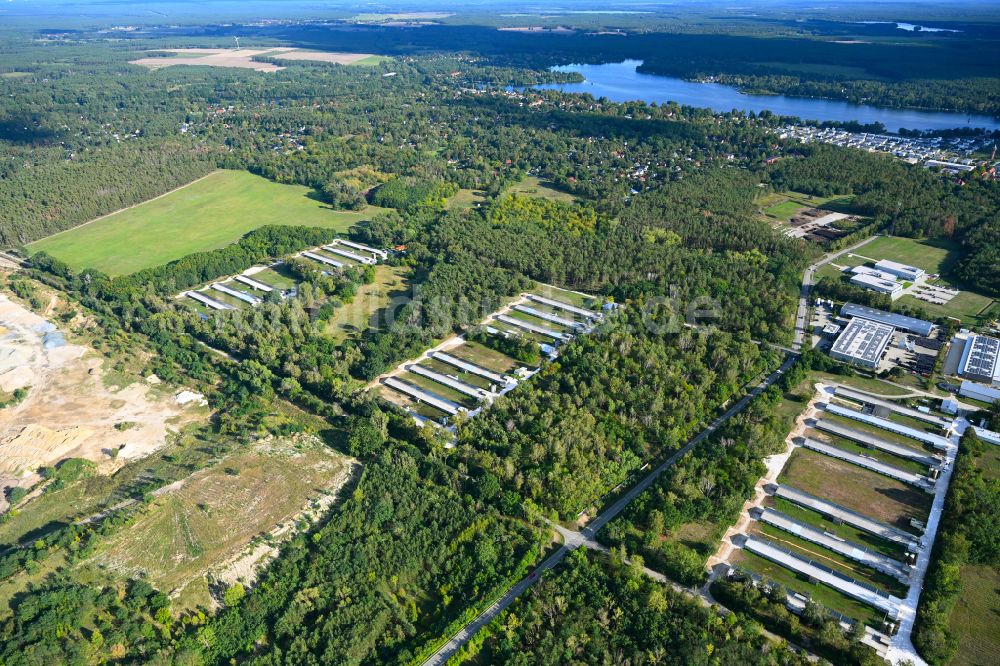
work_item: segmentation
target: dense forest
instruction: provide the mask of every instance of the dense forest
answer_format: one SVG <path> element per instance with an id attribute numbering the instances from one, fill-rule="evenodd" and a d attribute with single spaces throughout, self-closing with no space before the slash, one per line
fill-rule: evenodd
<path id="1" fill-rule="evenodd" d="M 0 550 L 0 579 L 30 574 L 46 563 L 56 572 L 29 587 L 0 611 L 2 663 L 409 663 L 422 657 L 537 562 L 549 539 L 541 518 L 571 519 L 648 464 L 670 455 L 782 357 L 769 343 L 788 344 L 802 271 L 817 251 L 761 222 L 755 202 L 761 193 L 790 189 L 815 194 L 852 193 L 859 211 L 895 234 L 952 239 L 961 252 L 955 276 L 987 293 L 997 294 L 998 184 L 975 180 L 961 184 L 890 159 L 839 148 L 785 143 L 775 137 L 779 118 L 607 100 L 506 88 L 556 78 L 539 67 L 580 57 L 582 37 L 527 36 L 539 49 L 524 61 L 525 35 L 492 31 L 468 53 L 424 52 L 361 68 L 292 61 L 278 73 L 174 67 L 149 72 L 127 62 L 166 41 L 142 35 L 110 41 L 24 39 L 4 48 L 5 66 L 25 76 L 0 77 L 0 206 L 0 244 L 14 248 L 164 192 L 218 168 L 247 170 L 278 182 L 305 185 L 324 206 L 344 210 L 384 207 L 349 232 L 356 240 L 399 249 L 389 267 L 407 270 L 409 296 L 388 322 L 339 340 L 327 334 L 327 322 L 376 279 L 371 267 L 329 273 L 294 258 L 283 267 L 298 283 L 296 298 L 267 297 L 258 307 L 203 316 L 173 299 L 178 292 L 332 240 L 332 230 L 275 224 L 252 231 L 231 245 L 116 278 L 37 252 L 11 289 L 22 301 L 44 307 L 30 280 L 58 289 L 92 324 L 93 346 L 112 355 L 144 350 L 143 375 L 205 391 L 215 414 L 204 429 L 234 445 L 303 428 L 299 420 L 314 419 L 329 445 L 359 458 L 363 472 L 321 523 L 290 541 L 245 597 L 232 596 L 219 612 L 176 613 L 169 598 L 145 582 L 100 572 L 84 580 L 73 564 L 133 518 L 124 510 L 89 524 L 58 523 L 40 546 L 26 533 Z M 669 471 L 606 530 L 614 560 L 574 554 L 475 644 L 482 663 L 644 662 L 799 664 L 803 659 L 765 638 L 752 616 L 751 590 L 732 592 L 749 607 L 721 618 L 623 564 L 622 549 L 687 585 L 701 582 L 706 552 L 670 541 L 671 532 L 693 520 L 719 527 L 731 519 L 787 428 L 772 411 L 780 395 L 772 389 Z M 540 282 L 585 291 L 613 304 L 599 328 L 565 346 L 556 361 L 542 360 L 537 346 L 512 339 L 489 342 L 514 358 L 541 363 L 541 370 L 475 418 L 458 423 L 453 443 L 444 432 L 420 427 L 362 388 L 388 368 L 456 332 L 487 340 L 478 323 L 514 295 Z M 167 475 L 138 475 L 122 494 L 145 502 L 149 492 L 195 470 L 213 446 L 198 444 L 187 448 Z M 370 33 L 284 25 L 259 29 L 307 45 L 352 49 Z M 477 29 L 461 27 L 400 32 L 377 29 L 385 52 L 402 52 L 448 33 L 460 41 L 484 35 Z M 76 464 L 48 472 L 55 492 L 92 483 L 93 470 Z M 670 43 L 697 44 L 685 77 L 708 73 L 710 41 L 689 34 Z M 618 37 L 592 36 L 588 59 L 619 55 Z M 747 44 L 726 39 L 719 66 L 728 70 Z M 548 196 L 515 190 L 529 175 L 543 183 Z M 896 61 L 893 88 L 914 77 L 912 66 Z M 928 104 L 944 104 L 945 86 L 926 86 Z M 807 355 L 786 382 L 822 362 Z M 992 104 L 981 91 L 967 97 L 972 108 Z M 838 632 L 834 654 L 856 654 Z M 945 47 L 936 76 L 955 56 Z M 649 49 L 669 42 L 642 36 Z M 665 67 L 650 51 L 647 67 Z"/>
<path id="2" fill-rule="evenodd" d="M 695 665 L 723 664 L 788 665 L 808 663 L 806 659 L 781 646 L 768 643 L 759 626 L 735 614 L 719 617 L 713 609 L 705 608 L 613 556 L 610 560 L 588 555 L 584 548 L 571 553 L 561 568 L 550 573 L 526 595 L 478 635 L 476 641 L 460 658 L 460 662 L 513 664 L 612 663 L 654 663 L 671 662 Z"/>

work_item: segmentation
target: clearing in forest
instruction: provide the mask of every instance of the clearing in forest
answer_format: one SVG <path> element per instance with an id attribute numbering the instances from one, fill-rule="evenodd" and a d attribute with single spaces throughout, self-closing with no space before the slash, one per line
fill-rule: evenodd
<path id="1" fill-rule="evenodd" d="M 28 248 L 31 252 L 44 251 L 67 263 L 74 269 L 95 268 L 111 275 L 120 275 L 163 264 L 195 252 L 207 251 L 229 245 L 251 230 L 267 225 L 313 226 L 345 231 L 358 221 L 369 218 L 383 209 L 370 207 L 361 212 L 337 211 L 312 196 L 309 187 L 279 184 L 247 172 L 222 170 L 159 197 L 30 244 Z"/>
<path id="2" fill-rule="evenodd" d="M 99 566 L 130 575 L 144 575 L 155 587 L 169 593 L 181 606 L 212 605 L 209 586 L 216 581 L 229 585 L 239 582 L 251 584 L 258 567 L 277 555 L 277 546 L 296 531 L 304 517 L 318 518 L 335 501 L 337 492 L 348 479 L 354 466 L 351 460 L 334 452 L 314 437 L 302 435 L 286 439 L 269 438 L 238 450 L 211 467 L 196 472 L 186 479 L 164 488 L 131 525 L 115 533 L 93 559 Z"/>
<path id="3" fill-rule="evenodd" d="M 966 326 L 982 326 L 996 318 L 1000 312 L 1000 308 L 994 300 L 987 296 L 971 291 L 964 290 L 962 285 L 948 278 L 961 252 L 958 244 L 947 240 L 924 240 L 896 237 L 879 237 L 858 250 L 859 255 L 847 255 L 842 262 L 850 266 L 886 259 L 921 268 L 929 274 L 935 274 L 946 277 L 930 280 L 933 285 L 950 289 L 959 289 L 959 293 L 945 303 L 932 303 L 910 294 L 903 295 L 895 303 L 923 310 L 928 318 L 947 317 L 957 318 Z"/>
<path id="4" fill-rule="evenodd" d="M 381 61 L 381 57 L 368 54 L 308 51 L 292 47 L 257 48 L 241 49 L 219 48 L 155 49 L 156 52 L 166 52 L 171 55 L 141 58 L 130 63 L 156 69 L 177 65 L 189 65 L 251 69 L 264 72 L 274 72 L 285 68 L 274 63 L 253 60 L 257 56 L 284 60 L 313 61 L 347 65 L 356 64 L 369 64 L 372 60 Z"/>

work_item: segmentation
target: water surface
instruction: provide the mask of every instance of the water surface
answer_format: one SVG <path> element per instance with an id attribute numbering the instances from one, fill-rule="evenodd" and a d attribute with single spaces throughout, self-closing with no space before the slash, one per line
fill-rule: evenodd
<path id="1" fill-rule="evenodd" d="M 881 107 L 832 100 L 776 95 L 760 95 L 742 94 L 735 87 L 714 83 L 696 83 L 678 78 L 640 73 L 635 70 L 642 61 L 628 60 L 623 62 L 597 65 L 572 65 L 553 67 L 553 71 L 581 73 L 586 80 L 582 83 L 539 85 L 538 89 L 553 89 L 571 93 L 589 93 L 596 98 L 603 97 L 615 102 L 642 101 L 661 104 L 670 102 L 697 107 L 707 107 L 717 112 L 737 110 L 759 112 L 767 110 L 779 115 L 796 116 L 805 120 L 871 123 L 880 122 L 891 132 L 901 129 L 934 130 L 968 127 L 1000 130 L 1000 119 L 991 116 L 949 112 L 937 112 Z"/>

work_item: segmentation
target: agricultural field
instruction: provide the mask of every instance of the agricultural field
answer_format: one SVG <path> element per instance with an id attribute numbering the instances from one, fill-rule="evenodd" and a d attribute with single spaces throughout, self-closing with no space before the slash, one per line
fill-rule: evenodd
<path id="1" fill-rule="evenodd" d="M 110 572 L 142 577 L 179 600 L 179 607 L 213 606 L 209 591 L 213 581 L 252 583 L 256 566 L 277 555 L 277 544 L 297 529 L 295 524 L 311 506 L 315 518 L 330 504 L 351 473 L 353 463 L 309 436 L 286 439 L 270 438 L 240 449 L 215 464 L 161 490 L 133 522 L 110 538 L 88 563 Z"/>
<path id="2" fill-rule="evenodd" d="M 335 211 L 313 197 L 308 187 L 278 184 L 256 175 L 240 171 L 219 171 L 157 198 L 30 244 L 27 249 L 31 252 L 44 251 L 65 262 L 75 269 L 94 268 L 111 275 L 120 275 L 163 264 L 192 253 L 220 248 L 232 243 L 251 230 L 270 224 L 284 224 L 321 227 L 343 232 L 359 221 L 367 219 L 383 209 L 370 207 L 361 212 Z"/>
<path id="3" fill-rule="evenodd" d="M 294 61 L 311 61 L 345 65 L 360 64 L 367 65 L 380 63 L 387 58 L 370 54 L 342 53 L 311 51 L 290 47 L 276 47 L 272 48 L 244 48 L 240 49 L 214 48 L 158 49 L 157 52 L 168 52 L 168 57 L 156 56 L 137 59 L 130 63 L 153 69 L 179 65 L 191 65 L 215 67 L 252 69 L 263 72 L 275 72 L 286 68 L 269 62 L 262 62 L 254 59 L 260 57 Z"/>

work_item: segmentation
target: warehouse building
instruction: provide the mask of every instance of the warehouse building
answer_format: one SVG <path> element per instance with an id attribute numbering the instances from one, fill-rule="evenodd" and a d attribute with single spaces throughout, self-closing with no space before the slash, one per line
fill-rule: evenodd
<path id="1" fill-rule="evenodd" d="M 1000 389 L 989 387 L 966 380 L 964 380 L 961 385 L 959 391 L 959 395 L 991 404 L 996 402 L 1000 402 Z"/>
<path id="2" fill-rule="evenodd" d="M 883 259 L 875 263 L 875 268 L 880 271 L 889 273 L 898 277 L 912 282 L 925 275 L 925 270 L 893 261 Z"/>
<path id="3" fill-rule="evenodd" d="M 958 375 L 965 379 L 989 385 L 1000 385 L 1000 338 L 974 334 L 969 334 L 965 342 L 958 368 Z"/>
<path id="4" fill-rule="evenodd" d="M 840 314 L 844 318 L 858 317 L 890 326 L 894 328 L 926 337 L 934 330 L 934 324 L 924 320 L 875 309 L 852 303 L 847 303 L 842 306 Z"/>
<path id="5" fill-rule="evenodd" d="M 903 290 L 903 284 L 893 279 L 885 279 L 872 274 L 860 273 L 852 276 L 850 280 L 851 284 L 880 293 L 888 294 L 894 299 L 901 295 Z"/>
<path id="6" fill-rule="evenodd" d="M 833 358 L 850 364 L 873 369 L 877 368 L 882 357 L 890 342 L 894 329 L 888 325 L 855 316 L 848 324 L 833 344 L 830 353 Z"/>

